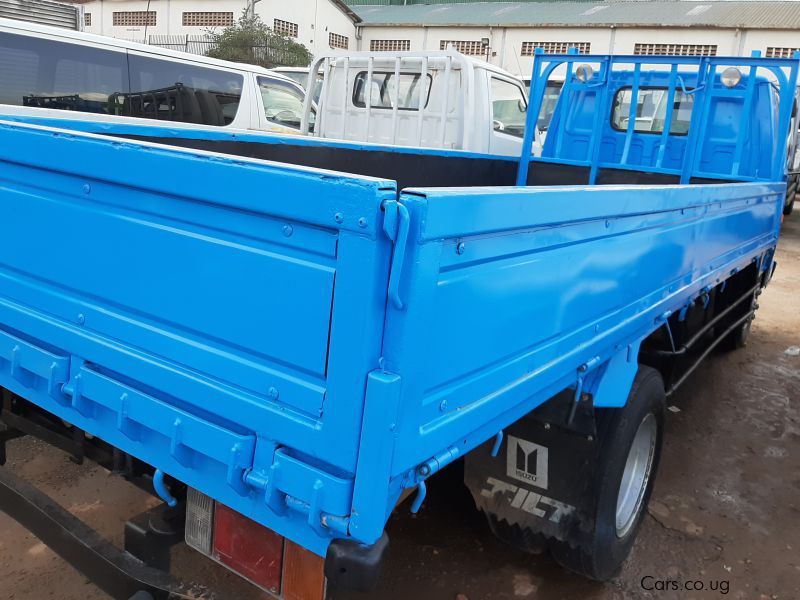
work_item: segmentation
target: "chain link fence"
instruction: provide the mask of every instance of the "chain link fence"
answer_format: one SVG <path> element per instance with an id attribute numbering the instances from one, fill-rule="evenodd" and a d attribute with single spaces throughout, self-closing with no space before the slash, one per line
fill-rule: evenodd
<path id="1" fill-rule="evenodd" d="M 210 36 L 200 35 L 160 35 L 148 35 L 147 44 L 194 54 L 205 55 L 214 47 L 214 43 Z"/>

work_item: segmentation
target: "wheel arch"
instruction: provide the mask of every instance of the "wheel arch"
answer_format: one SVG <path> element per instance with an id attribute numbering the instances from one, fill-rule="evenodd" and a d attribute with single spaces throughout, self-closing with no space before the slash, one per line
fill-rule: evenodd
<path id="1" fill-rule="evenodd" d="M 592 396 L 594 408 L 619 408 L 625 406 L 639 366 L 639 350 L 643 340 L 639 340 L 624 347 L 616 352 L 612 357 L 599 367 L 585 391 Z"/>

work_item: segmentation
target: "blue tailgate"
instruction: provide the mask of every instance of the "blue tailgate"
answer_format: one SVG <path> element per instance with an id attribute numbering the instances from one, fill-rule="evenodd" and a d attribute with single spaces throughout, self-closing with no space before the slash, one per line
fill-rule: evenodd
<path id="1" fill-rule="evenodd" d="M 4 225 L 0 256 L 0 385 L 321 553 L 333 531 L 319 527 L 320 520 L 349 515 L 367 373 L 378 365 L 391 243 L 382 232 L 382 203 L 397 196 L 393 182 L 98 137 L 38 127 L 0 123 L 0 218 Z"/>

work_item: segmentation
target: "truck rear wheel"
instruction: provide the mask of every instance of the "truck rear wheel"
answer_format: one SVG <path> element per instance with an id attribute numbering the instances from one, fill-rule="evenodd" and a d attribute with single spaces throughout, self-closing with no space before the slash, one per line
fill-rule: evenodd
<path id="1" fill-rule="evenodd" d="M 800 180 L 798 175 L 791 175 L 787 181 L 787 191 L 783 210 L 783 214 L 786 216 L 790 215 L 793 211 L 796 197 Z"/>
<path id="2" fill-rule="evenodd" d="M 664 384 L 659 371 L 641 365 L 634 381 L 625 408 L 598 410 L 598 440 L 600 453 L 596 471 L 594 529 L 586 542 L 574 546 L 567 541 L 551 540 L 550 550 L 554 559 L 564 567 L 591 579 L 603 581 L 611 578 L 618 572 L 631 550 L 649 500 L 661 451 L 665 400 Z"/>
<path id="3" fill-rule="evenodd" d="M 747 345 L 752 325 L 752 319 L 748 319 L 734 330 L 719 344 L 723 352 L 729 352 L 743 348 Z"/>

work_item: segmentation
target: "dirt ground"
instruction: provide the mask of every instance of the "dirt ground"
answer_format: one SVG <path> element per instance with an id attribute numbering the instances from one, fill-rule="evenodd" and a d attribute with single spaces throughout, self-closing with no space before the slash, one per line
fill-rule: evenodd
<path id="1" fill-rule="evenodd" d="M 546 556 L 524 556 L 494 540 L 454 471 L 433 480 L 423 512 L 414 518 L 402 507 L 389 524 L 390 552 L 380 588 L 370 598 L 406 600 L 447 599 L 554 599 L 700 598 L 727 597 L 759 600 L 800 599 L 800 358 L 784 353 L 791 346 L 800 346 L 800 213 L 787 220 L 778 255 L 779 268 L 772 284 L 760 299 L 761 307 L 747 348 L 729 355 L 714 354 L 670 402 L 665 448 L 649 512 L 628 563 L 619 578 L 608 584 L 587 583 L 563 571 Z M 9 468 L 26 476 L 103 533 L 119 541 L 124 521 L 148 507 L 154 500 L 101 469 L 74 465 L 62 454 L 38 442 L 22 439 L 9 444 Z M 98 600 L 107 597 L 15 522 L 0 513 L 0 598 L 19 600 Z M 185 579 L 213 580 L 232 599 L 256 598 L 260 595 L 200 556 L 189 553 L 175 561 Z M 706 591 L 662 591 L 667 580 Z M 368 596 L 330 593 L 332 600 L 358 600 Z"/>

